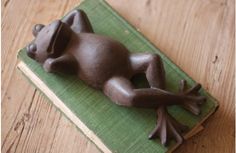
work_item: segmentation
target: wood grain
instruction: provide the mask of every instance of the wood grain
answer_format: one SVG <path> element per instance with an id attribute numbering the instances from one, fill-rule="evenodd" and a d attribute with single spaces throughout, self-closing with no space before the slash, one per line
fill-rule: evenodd
<path id="1" fill-rule="evenodd" d="M 234 151 L 234 126 L 235 122 L 234 117 L 234 73 L 235 48 L 234 25 L 235 22 L 234 11 L 234 0 L 160 0 L 156 1 L 152 0 L 139 0 L 135 1 L 129 0 L 108 0 L 108 3 L 150 40 L 178 65 L 188 74 L 203 85 L 203 87 L 219 100 L 220 107 L 216 114 L 205 124 L 206 128 L 203 132 L 184 143 L 176 152 L 208 153 L 215 152 L 219 152 L 230 153 Z M 80 3 L 78 1 L 72 0 L 68 1 L 64 0 L 59 1 L 15 0 L 6 0 L 2 2 L 2 58 L 1 62 L 2 66 L 2 135 L 2 152 L 100 152 L 79 130 L 48 102 L 34 87 L 30 85 L 20 73 L 15 68 L 17 61 L 16 59 L 17 51 L 24 46 L 32 39 L 31 30 L 32 26 L 36 23 L 48 23 L 53 20 L 60 17 Z"/>

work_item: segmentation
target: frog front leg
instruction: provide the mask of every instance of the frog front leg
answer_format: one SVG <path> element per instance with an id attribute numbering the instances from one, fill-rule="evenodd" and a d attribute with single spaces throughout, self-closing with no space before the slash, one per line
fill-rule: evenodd
<path id="1" fill-rule="evenodd" d="M 67 14 L 62 20 L 62 22 L 66 23 L 71 26 L 71 29 L 77 33 L 84 33 L 82 32 L 89 33 L 93 33 L 93 30 L 89 20 L 87 16 L 84 11 L 79 9 L 76 9 L 72 11 Z"/>
<path id="2" fill-rule="evenodd" d="M 49 58 L 44 62 L 43 67 L 46 72 L 56 72 L 70 74 L 77 74 L 78 69 L 78 65 L 77 61 L 74 56 L 68 53 L 66 53 L 59 57 L 55 58 Z"/>

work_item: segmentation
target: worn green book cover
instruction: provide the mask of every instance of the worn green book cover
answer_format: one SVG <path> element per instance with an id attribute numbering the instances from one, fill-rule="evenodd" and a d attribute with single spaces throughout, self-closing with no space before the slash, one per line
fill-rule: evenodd
<path id="1" fill-rule="evenodd" d="M 179 144 L 176 144 L 174 140 L 167 146 L 162 146 L 159 139 L 153 140 L 148 140 L 148 134 L 152 131 L 155 126 L 157 116 L 155 110 L 150 109 L 132 108 L 122 107 L 113 103 L 100 91 L 92 89 L 81 81 L 75 76 L 71 76 L 60 74 L 56 74 L 46 73 L 40 65 L 26 56 L 26 49 L 21 49 L 18 55 L 19 60 L 21 61 L 18 67 L 29 80 L 49 98 L 52 102 L 54 104 L 92 141 L 97 145 L 100 150 L 104 152 L 135 153 L 139 152 L 146 153 L 162 153 L 170 151 L 176 148 Z M 185 79 L 191 85 L 195 84 L 195 82 L 154 46 L 148 40 L 126 21 L 113 10 L 106 2 L 99 0 L 84 0 L 77 8 L 83 9 L 88 16 L 95 32 L 96 33 L 109 36 L 123 43 L 130 51 L 139 52 L 150 52 L 159 54 L 163 60 L 166 73 L 166 77 L 167 89 L 171 91 L 177 91 L 180 79 Z M 178 106 L 172 106 L 168 108 L 169 113 L 175 117 L 180 122 L 190 127 L 189 133 L 186 133 L 185 138 L 195 134 L 199 130 L 201 130 L 201 123 L 215 111 L 218 106 L 216 100 L 203 90 L 199 91 L 207 97 L 207 102 L 203 104 L 201 109 L 202 111 L 200 115 L 196 116 Z M 141 76 L 134 81 L 141 86 L 146 85 Z"/>

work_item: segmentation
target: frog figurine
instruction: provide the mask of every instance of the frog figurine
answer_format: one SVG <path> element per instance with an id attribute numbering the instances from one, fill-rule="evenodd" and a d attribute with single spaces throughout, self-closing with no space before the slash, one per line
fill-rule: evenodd
<path id="1" fill-rule="evenodd" d="M 179 105 L 196 115 L 200 114 L 200 105 L 207 99 L 203 96 L 199 95 L 200 84 L 197 84 L 192 87 L 187 89 L 185 80 L 181 80 L 178 94 L 166 90 L 165 79 L 165 72 L 162 60 L 158 54 L 144 53 L 130 53 L 128 49 L 121 43 L 111 38 L 94 33 L 93 29 L 87 16 L 84 11 L 75 9 L 66 15 L 63 19 L 54 21 L 48 25 L 36 24 L 33 29 L 34 41 L 27 46 L 27 55 L 42 65 L 46 72 L 57 72 L 76 75 L 87 84 L 94 88 L 103 91 L 105 95 L 111 99 L 115 104 L 128 107 L 138 107 L 155 109 L 157 113 L 157 123 L 154 129 L 149 135 L 149 139 L 153 139 L 159 137 L 163 145 L 167 145 L 170 139 L 174 139 L 181 144 L 183 140 L 183 132 L 188 128 L 180 123 L 169 114 L 167 110 L 167 106 L 174 105 Z M 149 84 L 150 88 L 135 88 L 130 80 L 134 75 L 144 73 Z"/>

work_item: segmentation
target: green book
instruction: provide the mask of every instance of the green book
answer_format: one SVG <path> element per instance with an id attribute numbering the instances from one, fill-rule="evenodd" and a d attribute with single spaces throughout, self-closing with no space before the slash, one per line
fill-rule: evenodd
<path id="1" fill-rule="evenodd" d="M 143 153 L 158 153 L 171 152 L 179 145 L 174 140 L 166 147 L 161 144 L 159 139 L 153 140 L 148 140 L 148 134 L 155 128 L 157 116 L 155 110 L 129 107 L 122 107 L 115 104 L 104 95 L 101 91 L 95 90 L 84 83 L 75 76 L 59 74 L 46 73 L 41 66 L 27 56 L 24 47 L 18 54 L 19 63 L 18 67 L 29 80 L 50 99 L 50 101 L 88 137 L 92 141 L 96 144 L 99 149 L 103 152 L 136 153 L 138 152 Z M 119 41 L 125 45 L 130 51 L 143 52 L 150 52 L 159 54 L 163 59 L 166 75 L 167 90 L 177 92 L 180 80 L 185 79 L 190 85 L 194 85 L 195 82 L 162 53 L 141 34 L 108 5 L 105 1 L 99 0 L 85 0 L 77 7 L 85 11 L 89 18 L 95 32 L 99 34 L 106 35 Z M 207 97 L 207 102 L 201 106 L 201 114 L 198 116 L 192 114 L 179 106 L 172 106 L 168 107 L 168 112 L 180 122 L 190 127 L 190 131 L 184 135 L 185 140 L 203 129 L 201 123 L 209 117 L 216 109 L 218 105 L 215 99 L 203 90 L 199 92 Z M 135 81 L 140 86 L 145 86 L 145 82 L 140 75 Z"/>

